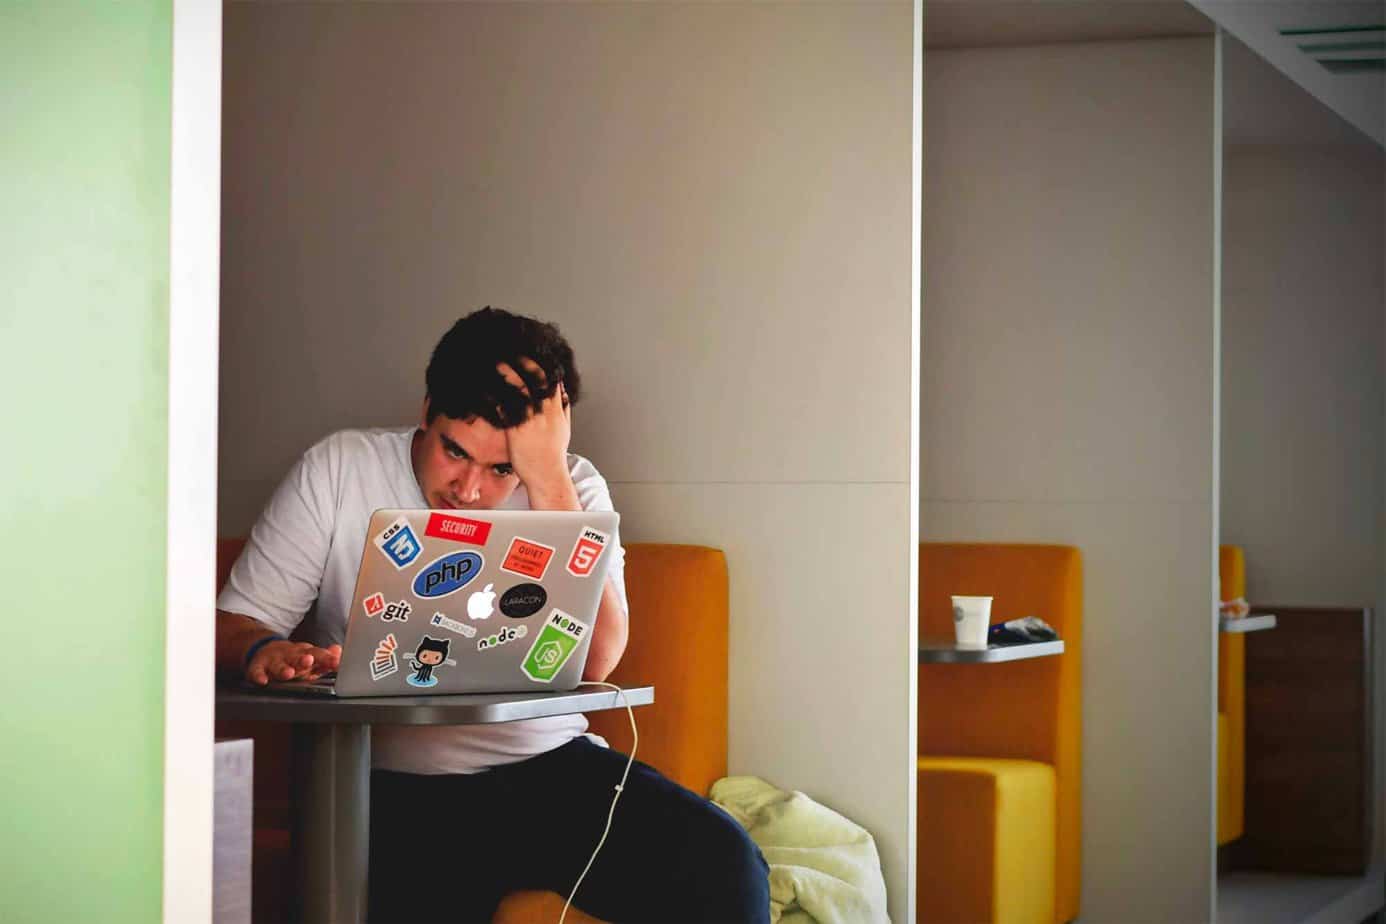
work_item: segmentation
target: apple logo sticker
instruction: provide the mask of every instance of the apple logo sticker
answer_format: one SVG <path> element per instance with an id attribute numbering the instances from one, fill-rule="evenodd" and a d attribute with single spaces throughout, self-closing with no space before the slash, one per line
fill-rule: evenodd
<path id="1" fill-rule="evenodd" d="M 492 613 L 496 594 L 492 591 L 493 585 L 488 583 L 483 590 L 472 593 L 469 598 L 467 605 L 467 612 L 470 619 L 475 620 L 481 620 L 488 619 Z"/>

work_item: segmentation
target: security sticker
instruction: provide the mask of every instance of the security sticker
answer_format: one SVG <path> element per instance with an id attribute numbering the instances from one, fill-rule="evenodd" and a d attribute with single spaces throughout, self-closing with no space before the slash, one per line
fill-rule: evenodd
<path id="1" fill-rule="evenodd" d="M 534 682 L 550 682 L 561 669 L 590 629 L 588 625 L 555 607 L 549 616 L 521 665 L 522 672 Z"/>
<path id="2" fill-rule="evenodd" d="M 585 577 L 590 575 L 595 565 L 609 541 L 608 535 L 596 529 L 584 526 L 577 540 L 566 566 L 570 573 L 578 577 Z"/>
<path id="3" fill-rule="evenodd" d="M 431 513 L 425 528 L 425 535 L 430 537 L 485 546 L 493 524 L 484 521 L 438 513 Z"/>
<path id="4" fill-rule="evenodd" d="M 412 584 L 412 593 L 421 598 L 436 598 L 446 596 L 463 588 L 480 573 L 484 566 L 484 558 L 476 551 L 465 551 L 443 555 L 427 565 L 418 572 Z"/>
<path id="5" fill-rule="evenodd" d="M 552 547 L 516 536 L 512 541 L 505 558 L 501 565 L 502 570 L 521 576 L 541 580 L 556 550 Z"/>
<path id="6" fill-rule="evenodd" d="M 397 672 L 399 668 L 396 653 L 397 641 L 393 633 L 389 633 L 377 646 L 370 668 L 371 677 L 373 681 L 378 681 Z"/>
<path id="7" fill-rule="evenodd" d="M 385 608 L 385 599 L 383 593 L 377 592 L 365 598 L 362 602 L 367 617 L 372 617 L 380 614 Z"/>
<path id="8" fill-rule="evenodd" d="M 452 619 L 436 611 L 430 619 L 430 625 L 446 629 L 462 635 L 467 638 L 475 637 L 477 630 L 470 625 Z"/>
<path id="9" fill-rule="evenodd" d="M 406 678 L 406 682 L 412 686 L 425 688 L 435 686 L 439 679 L 433 676 L 433 671 L 441 665 L 455 665 L 456 661 L 448 658 L 450 641 L 446 639 L 436 639 L 424 634 L 414 653 L 408 656 L 415 674 Z"/>
<path id="10" fill-rule="evenodd" d="M 398 570 L 403 570 L 414 562 L 422 551 L 421 545 L 407 519 L 401 516 L 388 526 L 382 533 L 375 537 L 375 543 Z"/>
<path id="11" fill-rule="evenodd" d="M 502 613 L 511 618 L 525 618 L 533 615 L 543 608 L 547 601 L 547 593 L 544 587 L 536 583 L 522 583 L 510 588 L 501 597 L 499 606 Z"/>
<path id="12" fill-rule="evenodd" d="M 507 626 L 492 635 L 481 638 L 477 643 L 477 651 L 484 651 L 505 644 L 509 642 L 527 637 L 528 631 L 527 626 L 521 624 L 517 626 Z"/>

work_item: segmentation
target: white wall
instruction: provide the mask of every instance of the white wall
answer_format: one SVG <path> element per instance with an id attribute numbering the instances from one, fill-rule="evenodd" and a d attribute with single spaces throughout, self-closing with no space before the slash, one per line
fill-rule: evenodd
<path id="1" fill-rule="evenodd" d="M 1386 623 L 1386 407 L 1386 233 L 1386 156 L 1375 146 L 1317 147 L 1229 146 L 1226 162 L 1223 316 L 1222 539 L 1246 550 L 1249 600 L 1262 603 L 1375 606 L 1377 617 L 1377 720 L 1386 719 L 1386 649 L 1381 643 Z M 1386 827 L 1378 803 L 1378 857 Z M 1386 724 L 1378 724 L 1378 755 L 1386 738 Z"/>
<path id="2" fill-rule="evenodd" d="M 925 55 L 924 242 L 921 349 L 921 534 L 928 540 L 1059 542 L 1080 547 L 1085 568 L 1083 920 L 1088 922 L 1197 921 L 1212 918 L 1213 637 L 1210 619 L 1214 523 L 1213 39 L 1200 38 L 934 52 Z"/>
<path id="3" fill-rule="evenodd" d="M 912 6 L 897 4 L 231 4 L 226 13 L 221 500 L 223 532 L 244 532 L 283 469 L 316 437 L 338 427 L 409 422 L 417 412 L 427 354 L 446 325 L 465 311 L 491 303 L 556 319 L 575 346 L 588 395 L 575 413 L 575 449 L 592 457 L 610 480 L 627 540 L 698 541 L 726 549 L 732 575 L 730 769 L 805 791 L 870 827 L 881 845 L 894 919 L 905 920 L 913 771 L 910 502 Z"/>

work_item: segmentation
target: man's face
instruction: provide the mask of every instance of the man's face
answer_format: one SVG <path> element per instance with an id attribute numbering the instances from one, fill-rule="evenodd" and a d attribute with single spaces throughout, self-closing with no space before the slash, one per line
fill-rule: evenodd
<path id="1" fill-rule="evenodd" d="M 493 509 L 505 502 L 521 482 L 511 469 L 506 433 L 480 418 L 462 421 L 439 414 L 428 423 L 426 401 L 420 435 L 416 441 L 412 455 L 416 478 L 427 503 L 433 508 Z"/>

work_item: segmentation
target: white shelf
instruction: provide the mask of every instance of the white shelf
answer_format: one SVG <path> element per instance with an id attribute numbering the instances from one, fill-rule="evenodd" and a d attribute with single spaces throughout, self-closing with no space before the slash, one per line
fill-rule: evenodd
<path id="1" fill-rule="evenodd" d="M 1237 618 L 1231 618 L 1221 617 L 1219 628 L 1222 633 L 1239 634 L 1275 629 L 1277 623 L 1277 617 L 1273 614 L 1263 614 Z"/>

